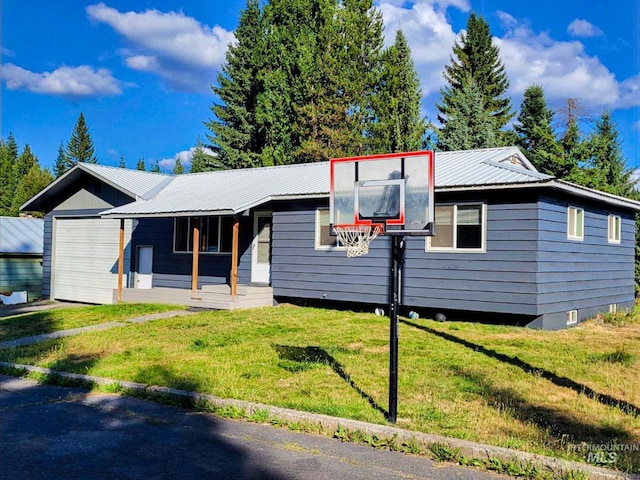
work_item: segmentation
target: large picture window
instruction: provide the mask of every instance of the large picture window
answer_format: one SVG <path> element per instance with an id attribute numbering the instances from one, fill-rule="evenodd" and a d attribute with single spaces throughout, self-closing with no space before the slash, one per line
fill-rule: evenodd
<path id="1" fill-rule="evenodd" d="M 205 253 L 231 253 L 233 221 L 233 217 L 200 217 L 200 234 L 199 251 Z M 187 253 L 192 251 L 193 239 L 193 231 L 195 218 L 180 217 L 175 219 L 174 224 L 174 252 L 179 253 Z"/>
<path id="2" fill-rule="evenodd" d="M 435 210 L 436 236 L 427 238 L 426 243 L 427 250 L 449 251 L 484 251 L 484 243 L 486 216 L 486 209 L 484 204 L 451 204 L 449 205 L 436 205 Z"/>

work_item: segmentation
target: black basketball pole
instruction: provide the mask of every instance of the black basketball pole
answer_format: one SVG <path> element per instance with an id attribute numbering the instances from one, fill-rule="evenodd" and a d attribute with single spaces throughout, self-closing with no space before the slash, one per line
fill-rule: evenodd
<path id="1" fill-rule="evenodd" d="M 389 381 L 389 404 L 388 421 L 392 423 L 396 423 L 397 417 L 397 395 L 398 373 L 398 316 L 400 303 L 401 285 L 401 271 L 404 259 L 405 238 L 401 235 L 392 235 L 391 256 L 392 260 L 391 269 L 390 304 L 390 358 Z"/>

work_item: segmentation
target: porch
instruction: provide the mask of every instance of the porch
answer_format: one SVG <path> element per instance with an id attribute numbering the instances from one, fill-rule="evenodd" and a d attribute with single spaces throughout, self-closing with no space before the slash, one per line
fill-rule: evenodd
<path id="1" fill-rule="evenodd" d="M 157 303 L 172 304 L 200 308 L 222 310 L 230 310 L 268 306 L 273 306 L 273 290 L 271 286 L 237 285 L 235 295 L 231 295 L 231 289 L 229 285 L 220 284 L 218 285 L 204 285 L 192 295 L 192 290 L 175 288 L 154 287 L 149 289 L 125 288 L 121 290 L 121 301 L 131 303 Z M 114 290 L 114 300 L 117 295 L 117 290 Z"/>

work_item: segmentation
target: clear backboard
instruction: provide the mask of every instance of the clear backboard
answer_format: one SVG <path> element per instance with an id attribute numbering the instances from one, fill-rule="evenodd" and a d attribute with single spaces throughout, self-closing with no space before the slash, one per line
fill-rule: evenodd
<path id="1" fill-rule="evenodd" d="M 434 196 L 435 178 L 433 152 L 427 151 L 330 159 L 330 221 L 333 229 L 337 227 L 376 226 L 379 234 L 404 235 L 420 235 L 427 236 L 435 234 L 434 218 L 435 214 Z"/>

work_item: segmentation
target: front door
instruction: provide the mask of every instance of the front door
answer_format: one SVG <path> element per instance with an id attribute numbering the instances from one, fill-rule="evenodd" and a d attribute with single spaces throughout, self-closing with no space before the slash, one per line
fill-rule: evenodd
<path id="1" fill-rule="evenodd" d="M 271 212 L 256 212 L 254 216 L 254 238 L 252 244 L 252 258 L 251 283 L 270 284 L 271 248 L 271 233 L 272 217 Z"/>
<path id="2" fill-rule="evenodd" d="M 137 247 L 137 257 L 138 261 L 137 276 L 137 288 L 142 289 L 151 289 L 152 287 L 153 252 L 153 247 L 150 246 Z"/>

